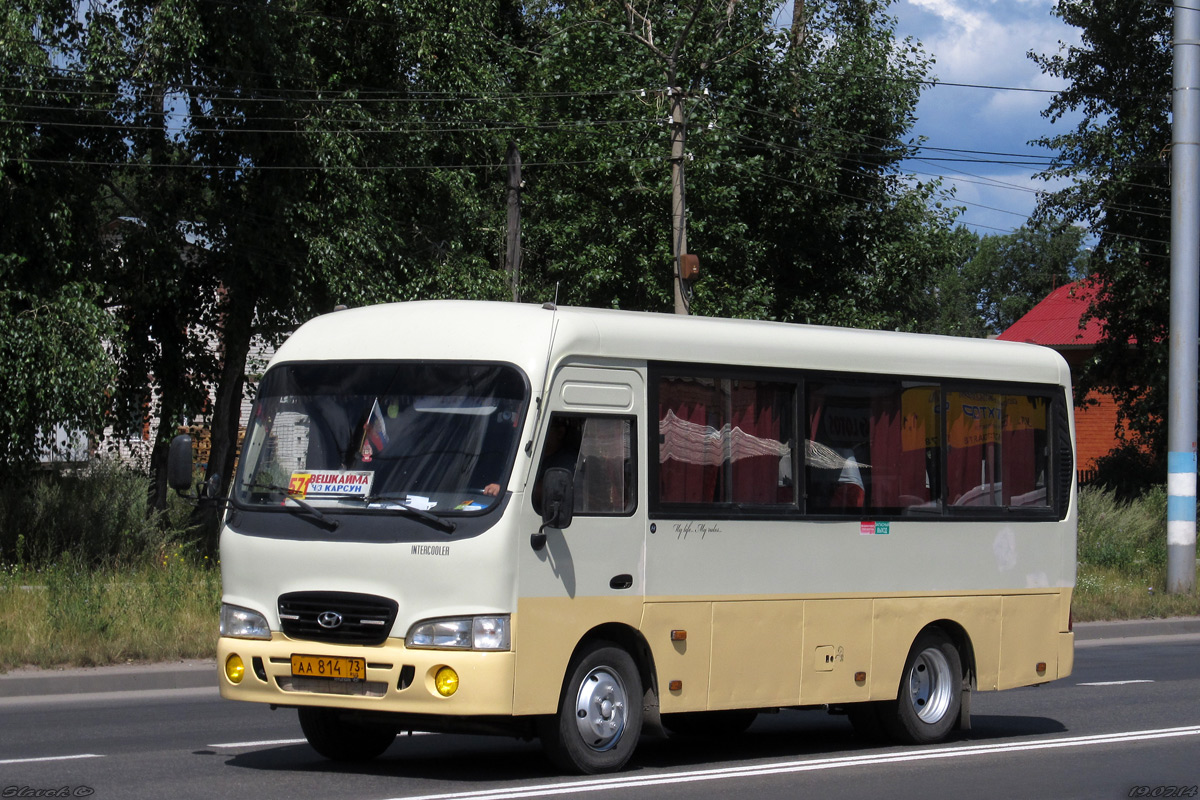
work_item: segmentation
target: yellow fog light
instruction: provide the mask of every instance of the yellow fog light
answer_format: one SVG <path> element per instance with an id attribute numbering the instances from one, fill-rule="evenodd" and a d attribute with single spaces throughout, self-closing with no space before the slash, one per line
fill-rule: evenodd
<path id="1" fill-rule="evenodd" d="M 447 697 L 451 696 L 456 692 L 459 685 L 459 677 L 455 670 L 447 666 L 439 669 L 435 676 L 435 687 L 440 695 Z"/>
<path id="2" fill-rule="evenodd" d="M 231 654 L 227 659 L 225 663 L 225 674 L 229 681 L 235 685 L 241 682 L 245 673 L 245 666 L 243 660 L 237 654 Z"/>

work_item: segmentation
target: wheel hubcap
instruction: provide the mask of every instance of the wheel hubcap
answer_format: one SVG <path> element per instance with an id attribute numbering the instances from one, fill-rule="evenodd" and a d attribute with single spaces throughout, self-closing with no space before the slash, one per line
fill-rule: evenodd
<path id="1" fill-rule="evenodd" d="M 611 749 L 619 740 L 626 724 L 627 706 L 626 690 L 618 675 L 608 667 L 596 667 L 585 677 L 580 686 L 575 705 L 577 727 L 584 743 L 593 750 L 604 751 Z"/>
<path id="2" fill-rule="evenodd" d="M 947 712 L 952 702 L 955 687 L 948 660 L 942 651 L 936 648 L 930 648 L 921 652 L 916 659 L 909 674 L 909 696 L 918 717 L 923 721 L 930 724 L 938 722 Z"/>

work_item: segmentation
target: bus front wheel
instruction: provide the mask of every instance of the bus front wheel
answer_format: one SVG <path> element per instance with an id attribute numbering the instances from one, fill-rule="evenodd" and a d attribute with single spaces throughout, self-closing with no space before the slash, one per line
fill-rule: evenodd
<path id="1" fill-rule="evenodd" d="M 397 731 L 389 726 L 350 722 L 342 718 L 339 712 L 333 709 L 301 707 L 298 711 L 301 728 L 309 744 L 321 755 L 331 760 L 341 762 L 367 762 L 379 756 L 390 746 L 397 736 Z"/>
<path id="2" fill-rule="evenodd" d="M 925 744 L 942 740 L 951 731 L 958 719 L 961 706 L 963 679 L 960 654 L 951 639 L 939 628 L 927 628 L 917 637 L 906 660 L 896 701 L 884 701 L 879 709 L 882 722 L 889 736 L 898 742 L 910 744 Z"/>
<path id="3" fill-rule="evenodd" d="M 622 768 L 632 755 L 641 733 L 643 689 L 637 665 L 624 649 L 609 643 L 596 643 L 573 658 L 557 714 L 544 720 L 540 732 L 544 748 L 552 761 L 563 770 L 585 774 L 596 774 L 616 771 Z"/>

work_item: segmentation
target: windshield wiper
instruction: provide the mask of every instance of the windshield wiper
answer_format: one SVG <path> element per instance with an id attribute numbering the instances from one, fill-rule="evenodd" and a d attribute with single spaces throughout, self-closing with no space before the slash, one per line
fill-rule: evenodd
<path id="1" fill-rule="evenodd" d="M 456 528 L 456 523 L 451 520 L 445 519 L 425 510 L 412 507 L 401 502 L 380 506 L 378 510 L 391 511 L 402 513 L 448 534 L 453 532 Z M 367 496 L 364 501 L 368 507 L 373 503 L 390 500 L 401 501 L 409 495 L 405 494 L 390 494 L 384 493 Z"/>
<path id="2" fill-rule="evenodd" d="M 305 501 L 297 497 L 284 487 L 272 484 L 254 483 L 245 485 L 245 488 L 271 491 L 283 494 L 286 500 L 290 500 L 297 505 L 299 509 L 289 509 L 308 521 L 328 531 L 335 531 L 339 526 L 339 522 L 329 517 L 322 512 Z"/>

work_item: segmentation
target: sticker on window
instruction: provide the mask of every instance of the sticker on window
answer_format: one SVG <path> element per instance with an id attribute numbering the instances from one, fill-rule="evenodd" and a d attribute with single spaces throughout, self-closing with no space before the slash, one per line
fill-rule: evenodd
<path id="1" fill-rule="evenodd" d="M 299 472 L 291 474 L 288 491 L 290 495 L 303 498 L 320 497 L 369 497 L 374 473 L 369 471 L 352 471 L 350 472 Z"/>

